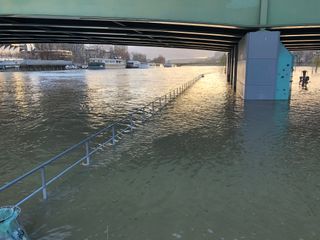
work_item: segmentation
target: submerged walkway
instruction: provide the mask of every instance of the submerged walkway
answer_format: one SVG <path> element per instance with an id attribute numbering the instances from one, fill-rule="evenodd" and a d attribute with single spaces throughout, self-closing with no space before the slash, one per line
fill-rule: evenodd
<path id="1" fill-rule="evenodd" d="M 108 145 L 115 145 L 118 140 L 125 134 L 133 132 L 133 130 L 140 126 L 160 112 L 164 108 L 183 93 L 204 76 L 203 73 L 197 77 L 189 81 L 174 89 L 144 106 L 134 110 L 126 117 L 102 129 L 101 130 L 69 148 L 31 170 L 0 187 L 0 194 L 5 194 L 4 192 L 17 184 L 38 173 L 41 175 L 41 187 L 34 190 L 15 204 L 11 203 L 9 205 L 19 206 L 33 197 L 40 192 L 42 192 L 42 197 L 45 201 L 48 197 L 47 190 L 48 186 L 60 178 L 79 164 L 86 166 L 90 166 L 91 158 L 97 151 L 101 150 Z M 84 148 L 85 152 L 84 155 L 70 165 L 66 167 L 61 171 L 57 173 L 52 177 L 48 179 L 46 171 L 53 164 L 57 161 L 63 158 L 67 158 L 74 153 L 78 153 L 80 148 Z"/>
<path id="2" fill-rule="evenodd" d="M 135 240 L 148 239 L 152 240 L 175 239 L 199 240 L 270 239 L 298 239 L 318 240 L 320 235 L 318 224 L 320 220 L 319 157 L 319 131 L 318 124 L 320 120 L 318 75 L 312 75 L 313 80 L 308 91 L 299 89 L 298 82 L 293 82 L 292 102 L 256 102 L 247 103 L 235 97 L 226 82 L 224 74 L 217 71 L 213 74 L 207 75 L 180 97 L 164 111 L 133 134 L 123 135 L 119 144 L 96 153 L 90 167 L 79 167 L 50 187 L 48 201 L 40 201 L 36 198 L 23 205 L 23 222 L 32 239 L 58 239 L 62 240 L 85 239 Z M 298 79 L 301 71 L 297 71 L 294 80 Z M 35 182 L 39 183 L 38 175 Z"/>

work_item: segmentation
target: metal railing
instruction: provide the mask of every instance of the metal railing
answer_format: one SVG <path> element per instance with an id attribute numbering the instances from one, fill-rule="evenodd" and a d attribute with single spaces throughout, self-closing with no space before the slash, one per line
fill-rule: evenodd
<path id="1" fill-rule="evenodd" d="M 27 201 L 42 191 L 42 197 L 45 201 L 48 197 L 47 190 L 48 186 L 54 182 L 75 167 L 81 163 L 85 166 L 89 166 L 91 161 L 91 156 L 106 145 L 115 145 L 118 139 L 123 135 L 131 132 L 159 112 L 177 97 L 187 90 L 189 88 L 196 82 L 204 76 L 203 74 L 195 78 L 174 89 L 141 108 L 135 109 L 125 118 L 106 127 L 69 148 L 54 157 L 39 165 L 31 170 L 9 182 L 0 187 L 0 193 L 14 186 L 29 177 L 37 173 L 40 173 L 41 179 L 41 186 L 34 190 L 21 200 L 14 204 L 15 206 L 19 206 Z M 84 154 L 81 158 L 77 160 L 50 179 L 47 178 L 46 173 L 46 168 L 63 157 L 72 153 L 79 148 L 83 148 Z M 92 143 L 99 137 L 103 137 L 104 141 L 93 146 Z"/>

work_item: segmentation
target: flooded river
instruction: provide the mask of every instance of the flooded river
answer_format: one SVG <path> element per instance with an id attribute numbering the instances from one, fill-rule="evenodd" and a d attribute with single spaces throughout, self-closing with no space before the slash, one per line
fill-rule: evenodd
<path id="1" fill-rule="evenodd" d="M 189 89 L 157 117 L 121 140 L 114 149 L 107 148 L 95 155 L 91 167 L 80 166 L 50 187 L 48 201 L 42 202 L 40 195 L 22 206 L 22 221 L 32 239 L 51 240 L 73 239 L 142 240 L 168 240 L 172 239 L 199 240 L 240 240 L 244 239 L 271 240 L 320 240 L 320 74 L 312 74 L 308 90 L 301 90 L 297 83 L 302 67 L 294 72 L 292 98 L 290 102 L 245 102 L 234 95 L 227 84 L 223 68 L 217 67 L 182 67 L 139 70 L 79 71 L 11 73 L 0 73 L 0 185 L 21 174 L 81 140 L 86 136 L 127 114 L 129 110 L 142 105 L 202 73 L 212 72 Z M 0 205 L 13 203 L 29 189 L 40 184 L 40 177 L 36 176 L 22 183 L 18 187 L 0 195 Z M 61 160 L 56 167 L 64 166 L 65 162 Z"/>

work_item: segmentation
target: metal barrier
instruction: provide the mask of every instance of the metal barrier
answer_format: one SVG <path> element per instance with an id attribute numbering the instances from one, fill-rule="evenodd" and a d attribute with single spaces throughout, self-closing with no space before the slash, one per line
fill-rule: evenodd
<path id="1" fill-rule="evenodd" d="M 136 109 L 129 113 L 129 115 L 123 119 L 106 127 L 69 148 L 52 158 L 13 180 L 0 187 L 0 193 L 12 187 L 28 177 L 39 172 L 41 176 L 41 186 L 33 191 L 21 200 L 14 204 L 14 206 L 19 206 L 34 196 L 38 193 L 42 192 L 42 197 L 45 201 L 48 198 L 47 187 L 72 169 L 81 163 L 85 166 L 89 166 L 91 161 L 91 156 L 103 147 L 107 145 L 115 145 L 118 139 L 123 135 L 131 132 L 159 112 L 177 97 L 187 90 L 189 88 L 196 82 L 204 76 L 204 74 L 202 74 L 179 87 L 154 100 L 154 101 L 140 108 Z M 82 147 L 84 151 L 84 156 L 74 162 L 59 173 L 50 179 L 47 179 L 46 174 L 46 168 L 56 161 Z M 95 139 L 104 136 L 104 142 L 91 146 Z"/>

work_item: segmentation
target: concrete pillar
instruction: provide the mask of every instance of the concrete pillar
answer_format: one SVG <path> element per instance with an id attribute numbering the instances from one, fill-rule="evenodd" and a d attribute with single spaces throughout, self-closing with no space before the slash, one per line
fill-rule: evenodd
<path id="1" fill-rule="evenodd" d="M 235 90 L 236 86 L 237 72 L 237 55 L 238 55 L 237 51 L 237 46 L 234 48 L 228 53 L 227 58 L 227 80 L 229 84 L 230 82 L 231 87 Z"/>
<path id="2" fill-rule="evenodd" d="M 293 59 L 292 54 L 287 51 L 280 41 L 280 32 L 272 31 L 260 31 L 248 33 L 238 44 L 237 71 L 236 91 L 243 99 L 250 100 L 288 100 L 290 96 L 291 80 L 292 75 Z"/>
<path id="3" fill-rule="evenodd" d="M 237 65 L 238 57 L 238 47 L 236 47 L 238 46 L 234 47 L 233 51 L 234 55 L 233 53 L 233 60 L 232 58 L 233 64 L 233 72 L 232 77 L 233 75 L 232 82 L 232 86 L 234 90 L 235 91 L 236 91 L 237 75 L 237 69 L 238 63 Z"/>
<path id="4" fill-rule="evenodd" d="M 229 51 L 227 54 L 226 68 L 227 68 L 226 70 L 227 80 L 230 84 L 231 82 L 231 54 Z"/>
<path id="5" fill-rule="evenodd" d="M 233 83 L 234 67 L 235 62 L 234 61 L 234 50 L 231 50 L 230 53 L 230 81 L 232 85 Z"/>

